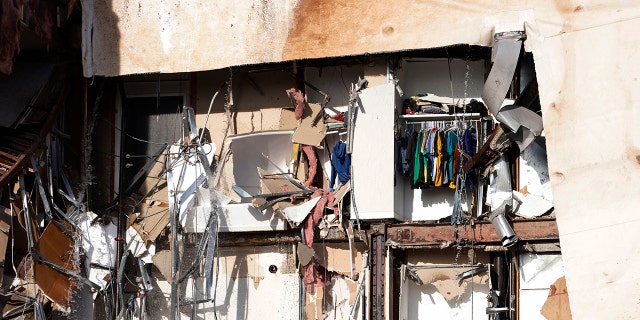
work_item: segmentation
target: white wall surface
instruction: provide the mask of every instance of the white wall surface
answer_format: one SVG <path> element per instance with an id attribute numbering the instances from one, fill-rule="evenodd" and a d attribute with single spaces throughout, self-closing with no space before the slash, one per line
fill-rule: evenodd
<path id="1" fill-rule="evenodd" d="M 402 68 L 398 75 L 400 79 L 400 85 L 404 92 L 404 99 L 418 94 L 429 93 L 444 97 L 452 97 L 458 99 L 465 97 L 469 99 L 475 98 L 480 99 L 484 83 L 484 76 L 485 68 L 483 60 L 471 61 L 466 61 L 458 59 L 451 59 L 450 66 L 447 59 L 431 59 L 409 58 L 402 61 Z"/>
<path id="2" fill-rule="evenodd" d="M 480 284 L 468 281 L 463 283 L 464 292 L 449 303 L 433 284 L 418 285 L 414 280 L 408 278 L 401 283 L 402 289 L 402 298 L 403 302 L 400 307 L 401 320 L 419 319 L 452 320 L 486 319 L 487 297 L 489 290 L 488 284 Z"/>
<path id="3" fill-rule="evenodd" d="M 219 275 L 215 292 L 215 304 L 210 302 L 199 304 L 196 313 L 197 319 L 214 319 L 216 313 L 218 319 L 226 320 L 235 319 L 255 319 L 260 320 L 299 319 L 300 309 L 300 290 L 301 278 L 296 271 L 291 244 L 265 247 L 230 247 L 220 248 L 219 268 Z M 168 319 L 168 311 L 170 307 L 170 285 L 154 268 L 151 275 L 154 289 L 148 296 L 149 315 L 151 319 Z M 204 284 L 202 278 L 197 278 L 195 282 L 189 279 L 183 287 L 181 299 L 204 299 Z M 181 319 L 192 319 L 192 306 L 181 307 Z M 277 266 L 277 272 L 271 273 L 268 268 L 272 265 Z M 184 267 L 191 262 L 186 259 L 181 262 Z"/>
<path id="4" fill-rule="evenodd" d="M 519 300 L 519 309 L 518 311 L 520 320 L 543 320 L 547 319 L 540 313 L 540 310 L 547 299 L 551 285 L 559 278 L 565 275 L 562 262 L 562 256 L 559 254 L 547 254 L 525 253 L 520 255 L 519 260 L 519 278 L 520 283 Z"/>

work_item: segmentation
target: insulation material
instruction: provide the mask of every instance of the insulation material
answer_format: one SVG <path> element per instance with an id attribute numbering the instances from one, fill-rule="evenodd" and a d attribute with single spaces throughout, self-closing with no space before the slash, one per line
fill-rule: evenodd
<path id="1" fill-rule="evenodd" d="M 320 199 L 313 210 L 304 222 L 302 229 L 305 244 L 310 247 L 314 244 L 315 229 L 324 215 L 325 208 L 331 208 L 336 213 L 338 213 L 338 209 L 333 206 L 335 206 L 333 194 L 323 189 L 318 189 L 313 193 L 312 197 L 320 197 Z M 333 275 L 331 271 L 327 270 L 321 263 L 314 258 L 307 264 L 303 268 L 303 280 L 308 291 L 312 294 L 315 292 L 315 288 L 324 286 L 325 283 L 331 279 Z"/>
<path id="2" fill-rule="evenodd" d="M 520 319 L 525 320 L 544 320 L 545 318 L 540 312 L 542 306 L 545 302 L 550 293 L 550 287 L 556 280 L 564 275 L 562 256 L 559 254 L 548 254 L 526 253 L 520 255 L 519 264 L 519 282 L 520 284 L 519 289 L 520 307 L 518 311 Z"/>
<path id="3" fill-rule="evenodd" d="M 302 148 L 306 157 L 308 166 L 306 172 L 307 172 L 307 176 L 304 184 L 306 188 L 313 187 L 318 187 L 316 183 L 317 182 L 318 170 L 319 164 L 315 148 L 312 146 L 307 145 L 303 145 Z"/>
<path id="4" fill-rule="evenodd" d="M 305 102 L 303 93 L 301 91 L 294 88 L 292 88 L 285 91 L 288 96 L 290 97 L 291 101 L 295 108 L 294 112 L 296 120 L 300 120 L 303 117 L 303 113 L 305 108 Z"/>
<path id="5" fill-rule="evenodd" d="M 82 217 L 81 217 L 77 224 L 80 229 L 82 237 L 82 245 L 87 257 L 89 264 L 94 264 L 106 268 L 114 268 L 118 258 L 114 256 L 117 251 L 117 243 L 115 239 L 117 238 L 117 226 L 109 222 L 102 223 L 96 220 L 97 216 L 94 212 L 88 212 Z"/>
<path id="6" fill-rule="evenodd" d="M 115 239 L 117 238 L 117 226 L 109 222 L 104 223 L 96 220 L 97 216 L 94 212 L 88 212 L 76 223 L 80 229 L 80 233 L 82 240 L 82 246 L 85 253 L 87 262 L 86 265 L 90 265 L 88 273 L 88 280 L 104 289 L 110 277 L 110 269 L 115 267 L 116 261 L 117 243 Z"/>
<path id="7" fill-rule="evenodd" d="M 54 17 L 53 13 L 58 9 L 53 2 L 44 0 L 30 0 L 28 4 L 29 12 L 29 20 L 32 24 L 31 28 L 44 44 L 48 48 L 53 36 L 54 30 Z"/>

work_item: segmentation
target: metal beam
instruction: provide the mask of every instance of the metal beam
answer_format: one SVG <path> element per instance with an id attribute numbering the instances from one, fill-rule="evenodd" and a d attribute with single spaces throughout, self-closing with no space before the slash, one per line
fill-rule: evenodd
<path id="1" fill-rule="evenodd" d="M 474 226 L 467 226 L 459 227 L 457 237 L 453 234 L 451 225 L 447 224 L 408 224 L 392 225 L 387 228 L 387 243 L 392 246 L 397 247 L 434 246 L 438 246 L 446 242 L 459 241 L 475 242 L 477 244 L 485 244 L 500 243 L 500 240 L 493 227 L 489 222 L 477 222 Z M 555 220 L 548 220 L 518 220 L 512 221 L 512 225 L 515 232 L 521 240 L 525 241 L 548 240 L 553 240 L 557 241 L 559 239 L 557 225 Z"/>
<path id="2" fill-rule="evenodd" d="M 276 244 L 291 244 L 301 242 L 300 229 L 295 229 L 293 230 L 277 231 L 241 232 L 221 232 L 218 236 L 218 242 L 220 247 L 252 246 L 268 246 Z"/>

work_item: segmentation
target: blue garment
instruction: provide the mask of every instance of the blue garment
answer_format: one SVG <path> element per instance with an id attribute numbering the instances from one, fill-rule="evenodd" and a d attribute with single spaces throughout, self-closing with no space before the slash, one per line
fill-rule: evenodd
<path id="1" fill-rule="evenodd" d="M 456 149 L 458 142 L 458 138 L 457 134 L 454 130 L 448 131 L 447 140 L 447 158 L 446 156 L 447 162 L 447 174 L 448 180 L 453 181 L 455 178 L 453 172 L 455 147 Z"/>
<path id="2" fill-rule="evenodd" d="M 346 182 L 350 180 L 350 173 L 349 169 L 350 165 L 350 157 L 346 151 L 346 145 L 343 141 L 339 141 L 334 147 L 332 153 L 332 157 L 331 161 L 332 169 L 330 183 L 330 188 L 334 188 L 335 179 L 337 175 L 341 184 L 345 184 Z"/>
<path id="3" fill-rule="evenodd" d="M 476 143 L 477 145 L 476 129 L 473 127 L 471 127 L 466 130 L 465 131 L 463 135 L 463 145 L 465 153 L 472 157 L 476 154 Z"/>
<path id="4" fill-rule="evenodd" d="M 477 151 L 476 149 L 477 141 L 476 129 L 473 127 L 469 127 L 471 128 L 466 129 L 463 135 L 463 148 L 465 153 L 471 157 L 475 156 Z M 466 181 L 472 193 L 475 189 L 475 184 L 476 176 L 475 171 L 471 171 L 473 172 L 469 172 Z M 463 164 L 469 160 L 463 159 Z"/>

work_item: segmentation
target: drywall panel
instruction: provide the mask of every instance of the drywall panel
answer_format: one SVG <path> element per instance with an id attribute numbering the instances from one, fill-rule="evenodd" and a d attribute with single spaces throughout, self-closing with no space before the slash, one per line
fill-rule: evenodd
<path id="1" fill-rule="evenodd" d="M 564 275 L 562 260 L 561 254 L 547 254 L 525 253 L 520 255 L 519 260 L 519 319 L 524 320 L 543 320 L 547 319 L 540 313 L 540 310 L 547 299 L 550 287 L 556 280 Z"/>
<path id="2" fill-rule="evenodd" d="M 363 90 L 358 101 L 358 109 L 354 132 L 353 151 L 351 159 L 353 175 L 351 181 L 358 213 L 360 219 L 375 219 L 394 218 L 394 155 L 392 151 L 394 147 L 393 135 L 394 117 L 394 97 L 395 89 L 393 84 L 386 84 Z"/>
<path id="3" fill-rule="evenodd" d="M 637 78 L 640 73 L 640 44 L 634 36 L 640 28 L 640 19 L 629 19 L 625 21 L 607 23 L 592 28 L 546 37 L 537 32 L 535 24 L 528 27 L 528 45 L 533 52 L 538 80 L 546 138 L 548 162 L 571 311 L 575 319 L 635 319 L 640 310 L 636 295 L 640 290 L 640 275 L 636 267 L 640 262 L 640 244 L 637 236 L 640 225 L 636 208 L 640 207 L 639 187 L 640 179 L 640 83 Z M 618 3 L 616 7 L 623 13 L 636 8 Z"/>

